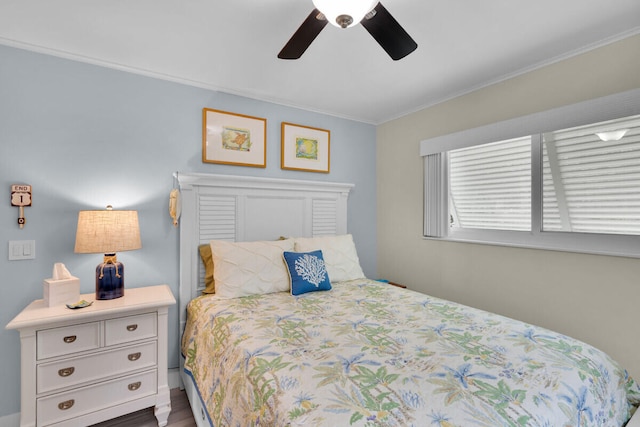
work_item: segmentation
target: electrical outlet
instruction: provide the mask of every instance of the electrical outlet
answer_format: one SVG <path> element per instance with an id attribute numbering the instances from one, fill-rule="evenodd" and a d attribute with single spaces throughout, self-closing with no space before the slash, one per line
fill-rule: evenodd
<path id="1" fill-rule="evenodd" d="M 20 260 L 35 259 L 35 240 L 23 240 L 19 241 L 9 241 L 9 260 Z"/>

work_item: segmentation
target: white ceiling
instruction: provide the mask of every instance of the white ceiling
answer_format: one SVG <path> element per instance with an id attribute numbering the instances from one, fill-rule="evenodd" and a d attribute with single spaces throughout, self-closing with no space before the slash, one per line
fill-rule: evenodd
<path id="1" fill-rule="evenodd" d="M 392 61 L 361 25 L 343 30 L 328 24 L 301 59 L 294 61 L 278 60 L 276 55 L 314 7 L 310 0 L 0 0 L 0 43 L 121 69 L 375 124 L 385 121 L 569 56 L 640 33 L 640 0 L 384 0 L 383 4 L 418 44 L 418 49 L 400 61 Z"/>

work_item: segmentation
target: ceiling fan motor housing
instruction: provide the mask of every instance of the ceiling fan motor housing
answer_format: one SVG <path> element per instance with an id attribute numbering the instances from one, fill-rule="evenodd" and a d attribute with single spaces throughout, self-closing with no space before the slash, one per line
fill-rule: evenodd
<path id="1" fill-rule="evenodd" d="M 394 60 L 400 60 L 418 48 L 416 43 L 381 3 L 375 0 L 319 0 L 312 0 L 316 7 L 309 15 L 283 48 L 277 56 L 282 59 L 298 59 L 305 51 L 329 21 L 333 25 L 344 28 L 350 27 L 360 23 L 387 53 Z M 359 5 L 360 9 L 351 7 Z M 354 22 L 354 15 L 358 22 Z"/>
<path id="2" fill-rule="evenodd" d="M 342 14 L 338 16 L 337 15 L 336 20 L 337 24 L 342 28 L 346 28 L 353 23 L 353 19 L 350 15 L 344 14 Z"/>
<path id="3" fill-rule="evenodd" d="M 327 17 L 329 23 L 335 26 L 343 28 L 351 27 L 358 24 L 362 20 L 364 16 L 374 8 L 379 0 L 312 0 L 315 7 Z"/>

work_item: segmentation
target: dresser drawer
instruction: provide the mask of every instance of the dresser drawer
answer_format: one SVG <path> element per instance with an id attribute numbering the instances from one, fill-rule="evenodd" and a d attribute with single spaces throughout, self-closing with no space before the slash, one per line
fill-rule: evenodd
<path id="1" fill-rule="evenodd" d="M 100 346 L 100 322 L 92 322 L 90 323 L 81 324 L 65 327 L 46 329 L 37 331 L 37 360 L 99 348 Z"/>
<path id="2" fill-rule="evenodd" d="M 43 393 L 102 379 L 109 379 L 137 370 L 155 367 L 157 362 L 157 341 L 152 341 L 146 343 L 134 345 L 127 347 L 68 359 L 49 363 L 42 363 L 37 366 L 37 393 Z"/>
<path id="3" fill-rule="evenodd" d="M 143 339 L 157 337 L 157 317 L 156 313 L 148 313 L 146 314 L 131 316 L 108 320 L 105 323 L 105 345 L 107 346 L 140 340 Z"/>
<path id="4" fill-rule="evenodd" d="M 37 399 L 36 410 L 37 427 L 41 427 L 67 420 L 109 407 L 157 393 L 157 371 L 153 370 L 82 388 Z"/>

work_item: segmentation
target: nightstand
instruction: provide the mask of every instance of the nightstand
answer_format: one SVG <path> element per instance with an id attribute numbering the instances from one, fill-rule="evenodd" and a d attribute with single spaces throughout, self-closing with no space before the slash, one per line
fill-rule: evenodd
<path id="1" fill-rule="evenodd" d="M 155 405 L 155 414 L 159 426 L 165 426 L 171 407 L 167 378 L 168 336 L 168 308 L 176 302 L 168 285 L 147 287 L 126 289 L 124 297 L 110 300 L 95 300 L 95 294 L 81 295 L 81 299 L 95 302 L 89 307 L 73 310 L 64 306 L 46 307 L 43 300 L 33 301 L 5 327 L 20 331 L 21 351 L 21 427 L 68 426 L 87 426 Z"/>

